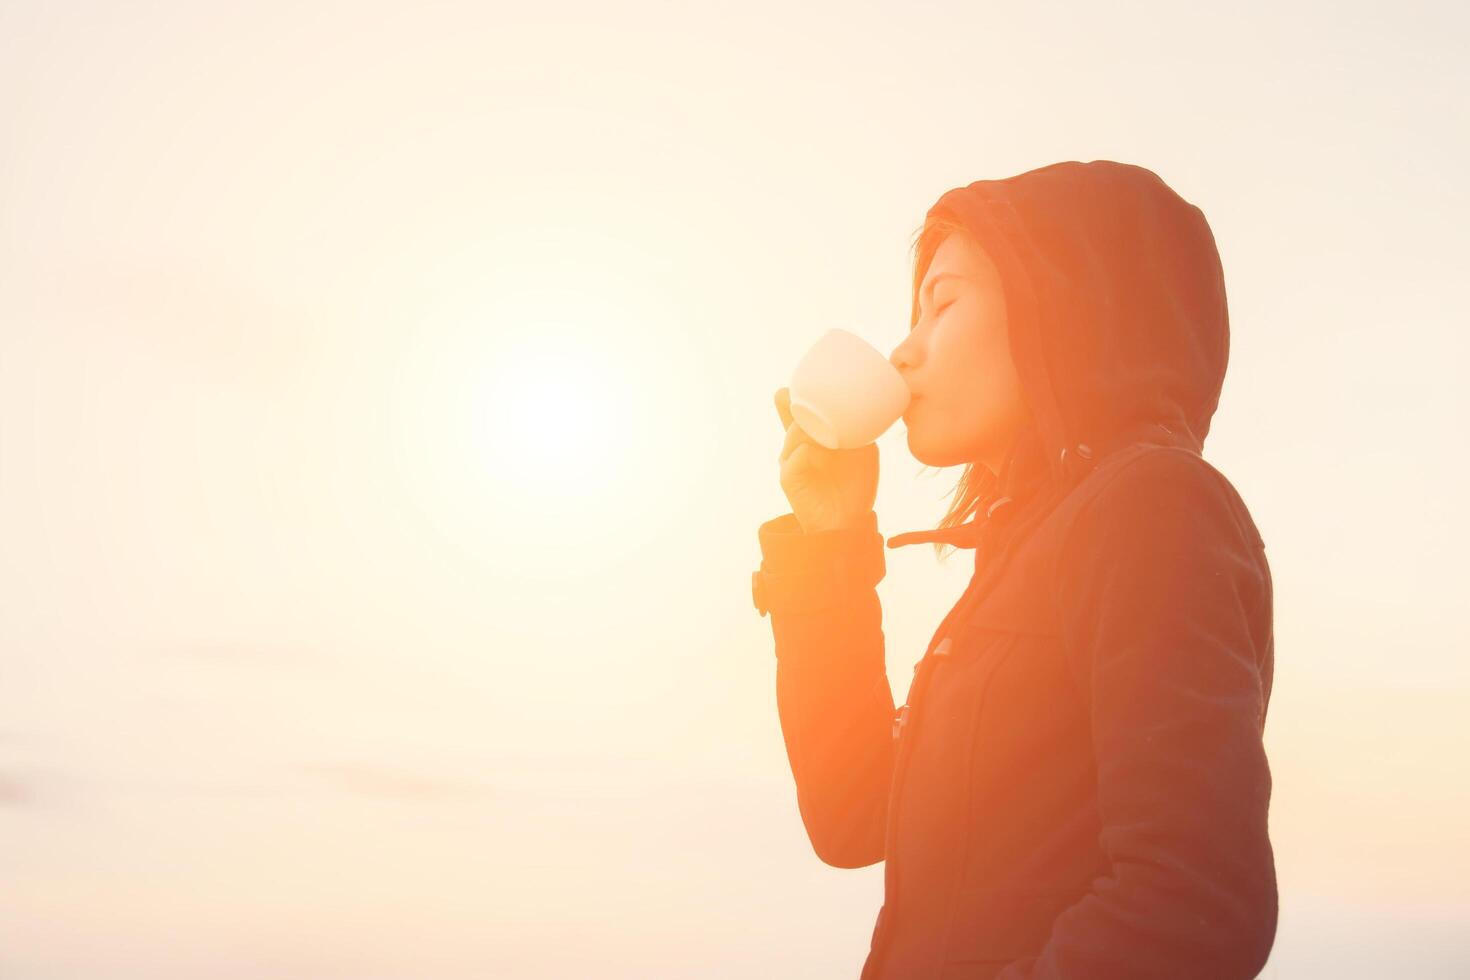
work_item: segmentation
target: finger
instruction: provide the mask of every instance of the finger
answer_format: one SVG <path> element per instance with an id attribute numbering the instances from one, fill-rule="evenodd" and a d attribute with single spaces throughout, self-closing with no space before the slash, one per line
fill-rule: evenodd
<path id="1" fill-rule="evenodd" d="M 780 456 L 780 462 L 784 463 L 791 454 L 802 445 L 811 443 L 810 436 L 794 422 L 788 425 L 785 438 Z"/>
<path id="2" fill-rule="evenodd" d="M 787 457 L 796 451 L 801 442 L 801 426 L 793 424 L 786 426 L 786 441 L 781 443 L 781 460 L 784 464 Z"/>
<path id="3" fill-rule="evenodd" d="M 815 468 L 815 462 L 810 458 L 813 445 L 810 441 L 801 441 L 791 449 L 784 464 L 789 467 L 791 473 L 804 473 Z"/>
<path id="4" fill-rule="evenodd" d="M 778 389 L 775 394 L 775 405 L 783 427 L 789 429 L 793 420 L 789 405 L 790 401 L 789 388 L 783 387 Z"/>

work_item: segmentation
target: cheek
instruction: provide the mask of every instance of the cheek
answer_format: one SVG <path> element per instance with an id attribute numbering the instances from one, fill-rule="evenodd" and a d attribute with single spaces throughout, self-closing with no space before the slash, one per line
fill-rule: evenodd
<path id="1" fill-rule="evenodd" d="M 959 412 L 970 417 L 994 415 L 1017 397 L 1016 381 L 1003 325 L 961 321 L 957 319 L 939 326 L 932 340 L 930 353 L 943 368 L 944 390 L 951 406 Z"/>
<path id="2" fill-rule="evenodd" d="M 930 339 L 928 356 L 939 370 L 946 395 L 951 398 L 963 398 L 967 390 L 973 387 L 974 381 L 985 369 L 985 352 L 984 337 L 959 317 L 952 316 L 938 323 Z"/>

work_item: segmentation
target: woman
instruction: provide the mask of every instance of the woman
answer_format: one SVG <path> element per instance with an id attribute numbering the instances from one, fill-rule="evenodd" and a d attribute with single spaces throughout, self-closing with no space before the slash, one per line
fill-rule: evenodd
<path id="1" fill-rule="evenodd" d="M 1277 890 L 1266 820 L 1272 782 L 1261 739 L 1273 672 L 1272 587 L 1262 539 L 1233 485 L 1199 455 L 1220 395 L 1228 356 L 1228 315 L 1220 262 L 1206 218 L 1148 169 L 1109 161 L 1067 162 L 947 191 L 929 211 L 916 243 L 911 330 L 890 356 L 915 395 L 905 417 L 909 450 L 929 466 L 966 465 L 953 504 L 938 529 L 895 536 L 888 547 L 927 541 L 975 549 L 975 573 L 917 665 L 905 705 L 896 710 L 887 680 L 878 585 L 886 570 L 876 516 L 877 446 L 827 451 L 793 424 L 784 388 L 775 400 L 786 433 L 779 478 L 793 511 L 763 524 L 753 597 L 774 630 L 779 714 L 802 818 L 817 856 L 835 867 L 861 867 L 886 859 L 884 892 L 863 980 L 1075 980 L 1256 977 L 1276 934 Z"/>

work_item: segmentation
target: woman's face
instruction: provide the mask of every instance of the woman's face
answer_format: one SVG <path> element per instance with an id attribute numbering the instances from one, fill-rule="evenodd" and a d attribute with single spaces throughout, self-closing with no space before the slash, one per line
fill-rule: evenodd
<path id="1" fill-rule="evenodd" d="M 936 250 L 920 292 L 920 318 L 890 357 L 912 390 L 912 402 L 904 414 L 910 452 L 923 464 L 940 467 L 979 461 L 997 474 L 1014 439 L 1029 414 L 1009 348 L 1006 309 L 998 271 L 986 252 L 967 235 L 949 234 Z"/>

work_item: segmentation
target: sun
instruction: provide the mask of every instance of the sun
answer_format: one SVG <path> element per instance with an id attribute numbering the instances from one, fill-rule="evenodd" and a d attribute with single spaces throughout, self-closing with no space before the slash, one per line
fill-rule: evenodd
<path id="1" fill-rule="evenodd" d="M 513 480 L 542 493 L 555 494 L 574 483 L 579 473 L 596 472 L 608 475 L 629 457 L 636 395 L 630 388 L 626 367 L 618 365 L 615 355 L 587 342 L 585 335 L 530 339 L 503 353 L 480 380 L 469 418 L 478 453 Z"/>
<path id="2" fill-rule="evenodd" d="M 477 328 L 421 332 L 399 357 L 393 412 L 397 471 L 413 503 L 443 533 L 470 550 L 494 550 L 507 543 L 540 534 L 545 546 L 636 504 L 639 463 L 650 456 L 643 436 L 650 431 L 646 404 L 627 356 L 602 339 L 595 322 L 551 321 L 524 310 L 512 320 L 476 320 Z"/>
<path id="3" fill-rule="evenodd" d="M 684 519 L 697 500 L 712 445 L 708 412 L 710 374 L 669 298 L 654 279 L 610 266 L 603 248 L 598 262 L 549 270 L 484 260 L 496 277 L 463 267 L 449 267 L 423 304 L 398 315 L 385 395 L 393 478 L 404 508 L 439 541 L 495 573 L 555 579 L 589 573 L 598 561 L 618 561 Z"/>

